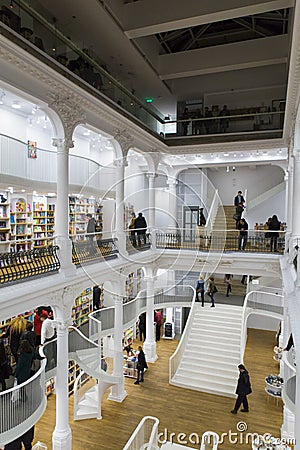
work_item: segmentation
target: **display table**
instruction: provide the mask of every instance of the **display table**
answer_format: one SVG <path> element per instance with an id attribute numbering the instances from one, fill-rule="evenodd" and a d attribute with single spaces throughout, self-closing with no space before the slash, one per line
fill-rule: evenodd
<path id="1" fill-rule="evenodd" d="M 275 375 L 271 374 L 269 376 L 265 378 L 265 391 L 268 395 L 268 399 L 269 398 L 271 397 L 276 399 L 276 402 L 278 406 L 278 401 L 281 397 L 282 390 L 283 384 L 283 380 L 279 375 Z"/>
<path id="2" fill-rule="evenodd" d="M 123 372 L 124 376 L 132 378 L 137 378 L 137 368 L 138 354 L 139 352 L 135 350 L 132 350 L 132 354 L 131 356 L 125 355 L 123 357 L 124 362 L 123 365 Z M 147 370 L 148 369 L 144 369 L 144 374 Z"/>

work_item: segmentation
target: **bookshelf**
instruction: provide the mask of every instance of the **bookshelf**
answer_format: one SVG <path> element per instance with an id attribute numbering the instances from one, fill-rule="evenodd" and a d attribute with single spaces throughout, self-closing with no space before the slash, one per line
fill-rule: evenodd
<path id="1" fill-rule="evenodd" d="M 52 245 L 52 240 L 54 235 L 55 229 L 54 227 L 55 223 L 55 203 L 48 203 L 47 197 L 34 197 L 33 204 L 33 244 L 34 248 L 40 248 Z"/>
<path id="2" fill-rule="evenodd" d="M 96 228 L 96 233 L 101 233 L 103 230 L 103 210 L 102 205 L 93 198 L 84 198 L 77 196 L 69 196 L 69 231 L 71 235 L 77 235 L 77 239 L 84 239 L 87 227 L 88 220 L 87 219 L 87 214 L 91 214 L 95 218 Z"/>
<path id="3" fill-rule="evenodd" d="M 72 318 L 74 326 L 79 327 L 88 321 L 88 316 L 93 310 L 93 293 L 92 288 L 86 288 L 75 300 L 75 305 L 73 306 L 72 313 Z"/>
<path id="4" fill-rule="evenodd" d="M 10 204 L 8 200 L 8 193 L 6 192 L 1 194 L 0 199 L 0 252 L 8 252 L 9 250 L 10 228 Z"/>
<path id="5" fill-rule="evenodd" d="M 10 247 L 14 252 L 30 250 L 32 247 L 32 215 L 31 206 L 24 197 L 13 197 L 11 201 L 10 222 L 11 231 L 10 236 L 11 240 Z"/>

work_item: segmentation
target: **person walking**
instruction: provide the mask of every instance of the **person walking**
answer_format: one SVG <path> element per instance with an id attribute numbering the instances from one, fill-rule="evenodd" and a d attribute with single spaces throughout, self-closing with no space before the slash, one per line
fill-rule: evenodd
<path id="1" fill-rule="evenodd" d="M 8 379 L 12 373 L 12 369 L 9 363 L 8 357 L 5 350 L 5 347 L 2 340 L 0 338 L 0 383 L 2 387 L 2 391 L 6 391 L 6 379 Z"/>
<path id="2" fill-rule="evenodd" d="M 132 212 L 131 216 L 131 220 L 129 224 L 130 235 L 130 239 L 131 243 L 135 248 L 136 244 L 136 235 L 135 226 L 136 216 L 134 212 Z"/>
<path id="3" fill-rule="evenodd" d="M 9 443 L 4 446 L 4 450 L 21 450 L 22 448 L 22 442 L 24 446 L 24 450 L 31 450 L 32 448 L 32 442 L 34 438 L 34 426 L 24 433 L 24 434 L 13 441 Z"/>
<path id="4" fill-rule="evenodd" d="M 145 340 L 146 338 L 146 311 L 139 316 L 139 325 L 138 323 L 139 331 L 140 341 Z"/>
<path id="5" fill-rule="evenodd" d="M 26 326 L 26 331 L 22 334 L 21 339 L 21 340 L 25 339 L 29 342 L 33 349 L 36 347 L 36 334 L 34 330 L 33 329 L 33 323 L 29 321 L 27 321 Z"/>
<path id="6" fill-rule="evenodd" d="M 206 219 L 203 213 L 203 208 L 200 208 L 199 213 L 199 226 L 205 226 L 206 224 Z"/>
<path id="7" fill-rule="evenodd" d="M 215 307 L 215 303 L 214 294 L 219 291 L 218 290 L 216 286 L 214 281 L 214 277 L 212 276 L 211 276 L 208 281 L 207 291 L 207 295 L 210 297 L 211 301 L 211 307 Z"/>
<path id="8" fill-rule="evenodd" d="M 231 412 L 233 414 L 237 414 L 237 413 L 242 403 L 244 408 L 240 411 L 242 412 L 249 412 L 249 406 L 247 398 L 247 395 L 251 394 L 252 392 L 249 374 L 247 370 L 243 364 L 239 364 L 241 365 L 238 365 L 239 373 L 239 377 L 236 390 L 236 394 L 238 395 L 234 408 Z"/>
<path id="9" fill-rule="evenodd" d="M 241 205 L 244 206 L 245 200 L 242 194 L 242 191 L 239 190 L 237 194 L 237 196 L 235 196 L 234 201 L 234 206 L 236 206 L 236 208 L 239 204 L 243 204 Z"/>
<path id="10" fill-rule="evenodd" d="M 9 342 L 9 346 L 16 363 L 17 363 L 18 359 L 18 351 L 22 334 L 26 331 L 26 321 L 23 317 L 19 316 L 15 318 L 14 318 L 11 323 L 3 337 L 8 338 Z"/>
<path id="11" fill-rule="evenodd" d="M 232 283 L 231 285 L 232 275 L 230 274 L 225 274 L 224 279 L 224 283 L 228 284 L 227 285 L 226 293 L 226 297 L 229 297 L 229 293 L 233 292 L 232 291 Z"/>
<path id="12" fill-rule="evenodd" d="M 201 273 L 197 282 L 196 291 L 196 302 L 200 302 L 199 297 L 199 293 L 201 296 L 202 307 L 204 307 L 204 294 L 205 290 L 204 283 L 204 279 Z"/>
<path id="13" fill-rule="evenodd" d="M 141 245 L 141 241 L 142 239 L 145 246 L 146 242 L 146 234 L 147 224 L 145 218 L 144 218 L 142 213 L 140 212 L 138 215 L 138 216 L 135 221 L 135 228 L 137 235 L 138 246 L 140 247 Z"/>
<path id="14" fill-rule="evenodd" d="M 38 353 L 34 351 L 28 340 L 25 339 L 20 342 L 19 351 L 19 356 L 15 371 L 15 376 L 17 380 L 17 384 L 19 385 L 26 381 L 31 377 L 32 373 L 31 369 L 33 360 L 36 359 L 40 360 L 43 359 Z"/>
<path id="15" fill-rule="evenodd" d="M 268 230 L 272 233 L 269 233 L 270 241 L 270 249 L 271 253 L 272 251 L 277 252 L 277 241 L 279 236 L 279 232 L 281 224 L 279 220 L 278 219 L 277 215 L 273 215 L 269 223 Z"/>
<path id="16" fill-rule="evenodd" d="M 245 251 L 247 243 L 248 237 L 248 224 L 245 219 L 240 219 L 238 223 L 237 228 L 239 230 L 238 243 L 238 251 L 242 251 L 241 250 Z"/>
<path id="17" fill-rule="evenodd" d="M 145 355 L 141 346 L 139 346 L 138 349 L 139 351 L 137 365 L 137 379 L 134 384 L 139 384 L 140 382 L 144 382 L 144 370 L 149 368 L 148 367 L 146 361 Z"/>
<path id="18" fill-rule="evenodd" d="M 163 320 L 162 317 L 162 313 L 160 311 L 156 310 L 154 314 L 154 321 L 156 324 L 156 341 L 160 341 L 161 332 L 161 328 Z"/>

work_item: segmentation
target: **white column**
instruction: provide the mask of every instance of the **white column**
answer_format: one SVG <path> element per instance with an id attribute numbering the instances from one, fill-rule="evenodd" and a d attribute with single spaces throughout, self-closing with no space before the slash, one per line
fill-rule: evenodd
<path id="1" fill-rule="evenodd" d="M 119 384 L 115 385 L 111 388 L 111 392 L 108 399 L 118 402 L 122 402 L 126 398 L 127 394 L 124 387 L 123 364 L 123 347 L 122 343 L 123 335 L 123 301 L 122 297 L 118 296 L 114 296 L 115 309 L 114 322 L 114 365 L 113 376 L 119 376 L 122 380 Z"/>
<path id="2" fill-rule="evenodd" d="M 116 236 L 118 239 L 118 248 L 121 255 L 126 255 L 126 235 L 123 229 L 127 227 L 124 223 L 124 189 L 125 167 L 127 164 L 126 160 L 115 160 L 114 164 L 116 168 L 116 224 L 115 228 L 116 232 Z"/>
<path id="3" fill-rule="evenodd" d="M 144 343 L 144 351 L 148 362 L 155 362 L 157 358 L 156 349 L 156 343 L 154 333 L 154 279 L 152 270 L 148 269 L 148 277 L 145 277 L 146 282 L 147 298 L 146 323 L 146 339 Z"/>
<path id="4" fill-rule="evenodd" d="M 292 220 L 293 210 L 292 212 L 293 204 L 293 188 L 294 168 L 294 162 L 293 158 L 290 158 L 288 172 L 289 176 L 288 177 L 288 198 L 287 215 L 286 219 L 287 223 L 287 230 L 291 232 L 292 226 Z"/>
<path id="5" fill-rule="evenodd" d="M 155 180 L 156 174 L 154 173 L 150 173 L 148 174 L 149 184 L 149 188 L 148 209 L 148 218 L 149 216 L 148 222 L 148 226 L 151 232 L 152 230 L 155 226 Z"/>
<path id="6" fill-rule="evenodd" d="M 177 225 L 177 219 L 176 221 L 177 215 L 177 201 L 176 190 L 177 180 L 171 177 L 169 177 L 168 176 L 167 183 L 169 187 L 169 227 L 176 231 Z"/>
<path id="7" fill-rule="evenodd" d="M 73 143 L 74 142 L 59 138 L 53 138 L 53 146 L 57 147 L 57 198 L 55 218 L 56 241 L 59 248 L 59 257 L 61 265 L 61 268 L 67 276 L 72 275 L 75 271 L 75 267 L 72 263 L 72 243 L 69 237 L 69 209 L 68 205 L 69 199 L 68 200 L 69 190 L 69 148 L 73 148 Z"/>
<path id="8" fill-rule="evenodd" d="M 299 367 L 297 364 L 296 377 L 296 390 L 295 417 L 295 440 L 296 444 L 294 448 L 296 450 L 300 450 L 300 425 L 299 427 L 300 419 L 300 374 Z"/>
<path id="9" fill-rule="evenodd" d="M 294 158 L 293 183 L 293 188 L 292 211 L 292 236 L 293 248 L 297 243 L 300 248 L 300 210 L 299 206 L 300 202 L 300 148 L 294 148 L 293 154 Z M 297 287 L 300 287 L 300 269 L 298 264 L 297 276 Z M 299 256 L 300 252 L 298 252 L 298 263 L 299 265 L 300 260 Z M 290 248 L 290 252 L 294 249 Z"/>
<path id="10" fill-rule="evenodd" d="M 52 438 L 52 450 L 71 450 L 72 446 L 72 435 L 68 420 L 69 416 L 68 411 L 68 324 L 62 322 L 57 325 L 57 358 L 56 381 L 55 387 L 56 393 L 56 423 Z"/>
<path id="11" fill-rule="evenodd" d="M 287 171 L 286 170 L 284 178 L 285 184 L 285 219 L 286 223 L 288 221 L 288 217 L 289 211 L 288 212 L 289 198 L 289 172 Z"/>

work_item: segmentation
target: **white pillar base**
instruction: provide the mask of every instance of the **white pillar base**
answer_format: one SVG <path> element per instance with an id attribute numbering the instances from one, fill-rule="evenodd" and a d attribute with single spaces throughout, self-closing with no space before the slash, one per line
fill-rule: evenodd
<path id="1" fill-rule="evenodd" d="M 59 258 L 61 265 L 61 269 L 66 277 L 74 276 L 76 273 L 76 268 L 74 264 L 72 262 L 72 243 L 70 239 L 62 236 L 57 236 L 55 242 L 59 247 Z"/>
<path id="2" fill-rule="evenodd" d="M 146 341 L 144 343 L 144 352 L 146 357 L 146 361 L 149 362 L 154 363 L 158 358 L 157 354 L 156 353 L 156 343 L 155 341 L 151 342 L 147 342 L 147 338 Z"/>
<path id="3" fill-rule="evenodd" d="M 119 403 L 123 402 L 126 397 L 127 397 L 127 393 L 125 389 L 124 388 L 124 382 L 121 382 L 123 383 L 113 386 L 112 385 L 111 391 L 108 397 L 108 400 L 114 401 Z"/>
<path id="4" fill-rule="evenodd" d="M 52 437 L 52 450 L 71 450 L 72 448 L 72 437 L 71 430 L 70 428 L 65 431 L 56 431 L 54 430 Z"/>
<path id="5" fill-rule="evenodd" d="M 284 404 L 283 413 L 283 424 L 281 428 L 281 438 L 284 439 L 294 439 L 295 437 L 295 416 Z"/>

